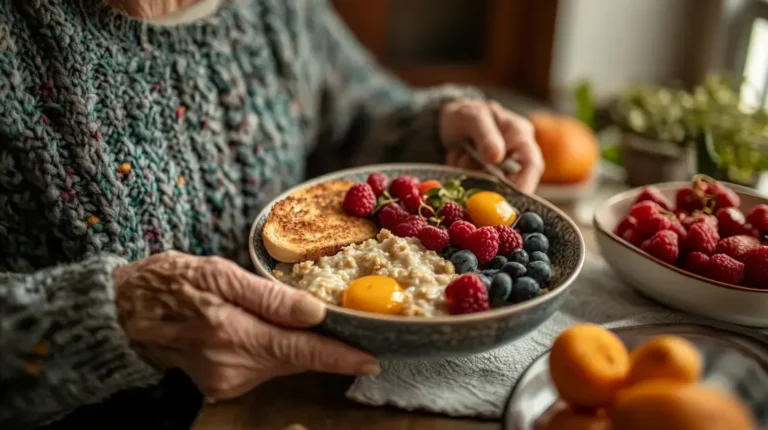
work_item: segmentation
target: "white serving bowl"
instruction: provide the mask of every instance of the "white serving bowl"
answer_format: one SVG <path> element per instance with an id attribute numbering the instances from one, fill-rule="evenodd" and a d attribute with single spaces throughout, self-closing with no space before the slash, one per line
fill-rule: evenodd
<path id="1" fill-rule="evenodd" d="M 642 189 L 641 187 L 615 195 L 603 202 L 595 212 L 593 223 L 597 233 L 597 239 L 602 256 L 620 277 L 641 293 L 663 304 L 691 313 L 730 323 L 758 327 L 768 327 L 768 285 L 763 289 L 735 286 L 712 280 L 690 273 L 653 257 L 613 233 L 616 226 L 627 213 Z M 734 190 L 741 200 L 741 210 L 745 212 L 757 204 L 768 204 L 768 199 L 755 193 L 753 189 L 733 184 L 723 184 Z M 670 182 L 653 185 L 673 203 L 676 191 L 687 183 L 683 182 Z"/>

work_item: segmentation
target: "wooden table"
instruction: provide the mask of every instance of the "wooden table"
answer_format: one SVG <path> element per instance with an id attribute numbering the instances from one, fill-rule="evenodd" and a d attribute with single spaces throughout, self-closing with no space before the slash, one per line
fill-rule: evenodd
<path id="1" fill-rule="evenodd" d="M 304 374 L 271 381 L 238 399 L 223 403 L 205 406 L 201 412 L 194 428 L 200 430 L 282 430 L 293 424 L 300 424 L 310 430 L 495 430 L 503 428 L 500 421 L 453 419 L 442 416 L 417 412 L 409 412 L 390 407 L 369 407 L 347 400 L 344 395 L 354 378 L 330 375 Z M 603 182 L 590 200 L 575 204 L 558 205 L 578 223 L 584 235 L 588 251 L 598 253 L 594 231 L 591 225 L 591 210 L 597 202 L 624 188 L 621 184 Z"/>

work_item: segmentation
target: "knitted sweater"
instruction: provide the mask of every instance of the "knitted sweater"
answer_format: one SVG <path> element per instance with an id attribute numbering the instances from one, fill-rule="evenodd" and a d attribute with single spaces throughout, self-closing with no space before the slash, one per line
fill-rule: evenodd
<path id="1" fill-rule="evenodd" d="M 246 242 L 248 226 L 261 207 L 279 192 L 302 181 L 306 171 L 332 170 L 346 165 L 404 158 L 422 161 L 436 154 L 438 110 L 444 100 L 478 95 L 474 90 L 449 87 L 413 91 L 382 71 L 359 46 L 325 0 L 228 0 L 212 17 L 178 27 L 157 26 L 129 18 L 98 0 L 0 0 L 0 428 L 24 428 L 56 420 L 84 405 L 96 403 L 123 389 L 155 384 L 160 375 L 133 352 L 117 321 L 111 273 L 115 266 L 172 248 L 197 255 L 221 255 L 247 265 Z"/>

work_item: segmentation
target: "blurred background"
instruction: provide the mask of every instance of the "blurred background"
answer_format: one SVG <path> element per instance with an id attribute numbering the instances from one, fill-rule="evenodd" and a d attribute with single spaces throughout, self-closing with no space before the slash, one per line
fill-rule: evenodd
<path id="1" fill-rule="evenodd" d="M 455 82 L 478 85 L 512 109 L 531 116 L 550 171 L 544 174 L 544 190 L 573 196 L 573 190 L 587 190 L 600 171 L 619 175 L 626 184 L 634 186 L 669 180 L 687 180 L 699 172 L 720 179 L 761 189 L 768 166 L 768 50 L 768 2 L 759 0 L 334 0 L 335 7 L 361 42 L 389 69 L 416 87 Z"/>

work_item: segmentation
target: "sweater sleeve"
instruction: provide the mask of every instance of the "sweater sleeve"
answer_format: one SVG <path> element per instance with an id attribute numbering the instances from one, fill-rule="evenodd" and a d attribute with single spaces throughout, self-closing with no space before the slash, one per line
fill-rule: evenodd
<path id="1" fill-rule="evenodd" d="M 0 428 L 30 428 L 56 420 L 81 406 L 98 402 L 125 388 L 149 385 L 159 381 L 160 373 L 141 360 L 132 349 L 117 320 L 112 281 L 112 270 L 124 261 L 112 256 L 99 256 L 87 259 L 79 263 L 59 266 L 27 274 L 0 273 Z"/>
<path id="2" fill-rule="evenodd" d="M 312 24 L 309 30 L 324 85 L 326 102 L 325 110 L 324 135 L 334 142 L 343 142 L 340 153 L 353 157 L 353 163 L 357 165 L 385 161 L 442 161 L 444 147 L 439 137 L 439 113 L 444 102 L 457 99 L 484 98 L 482 92 L 476 88 L 447 85 L 423 89 L 412 89 L 380 67 L 349 30 L 326 0 L 313 0 L 314 10 L 310 11 Z"/>

